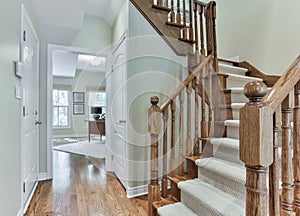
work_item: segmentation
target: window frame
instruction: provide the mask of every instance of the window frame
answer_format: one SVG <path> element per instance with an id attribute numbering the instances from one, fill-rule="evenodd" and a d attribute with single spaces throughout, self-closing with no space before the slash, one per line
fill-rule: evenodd
<path id="1" fill-rule="evenodd" d="M 67 91 L 68 93 L 68 105 L 54 105 L 53 96 L 52 97 L 52 127 L 54 129 L 70 129 L 71 127 L 71 95 L 71 91 L 67 89 L 65 89 L 57 88 L 53 87 L 52 94 L 53 95 L 53 93 L 55 90 L 60 91 Z M 54 123 L 53 119 L 54 115 L 54 109 L 57 108 L 58 108 L 58 113 L 60 107 L 65 108 L 66 106 L 68 114 L 67 117 L 68 124 L 66 125 L 54 125 L 53 123 Z M 59 112 L 58 114 L 58 123 L 59 121 Z"/>

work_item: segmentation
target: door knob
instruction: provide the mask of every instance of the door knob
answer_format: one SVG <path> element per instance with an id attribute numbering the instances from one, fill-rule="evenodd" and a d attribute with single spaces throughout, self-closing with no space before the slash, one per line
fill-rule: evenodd
<path id="1" fill-rule="evenodd" d="M 35 125 L 41 125 L 42 123 L 42 121 L 35 121 Z"/>
<path id="2" fill-rule="evenodd" d="M 126 120 L 119 120 L 120 125 L 121 124 L 125 124 L 126 122 Z"/>

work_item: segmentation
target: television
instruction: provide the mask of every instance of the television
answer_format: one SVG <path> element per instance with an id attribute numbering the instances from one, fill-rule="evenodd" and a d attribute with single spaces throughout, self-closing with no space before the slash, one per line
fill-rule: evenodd
<path id="1" fill-rule="evenodd" d="M 91 107 L 91 114 L 102 114 L 102 107 Z"/>

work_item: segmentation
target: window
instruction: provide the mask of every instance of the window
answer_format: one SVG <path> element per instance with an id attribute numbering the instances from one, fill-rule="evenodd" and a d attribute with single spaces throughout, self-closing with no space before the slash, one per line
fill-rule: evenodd
<path id="1" fill-rule="evenodd" d="M 67 90 L 63 90 L 53 89 L 53 127 L 68 127 L 70 126 L 69 107 L 69 91 Z"/>
<path id="2" fill-rule="evenodd" d="M 102 118 L 105 118 L 106 109 L 106 94 L 107 93 L 103 92 L 90 91 L 88 94 L 89 98 L 88 96 L 89 115 L 89 118 L 92 119 L 92 114 L 93 116 L 92 109 L 94 107 L 101 107 L 102 109 Z"/>

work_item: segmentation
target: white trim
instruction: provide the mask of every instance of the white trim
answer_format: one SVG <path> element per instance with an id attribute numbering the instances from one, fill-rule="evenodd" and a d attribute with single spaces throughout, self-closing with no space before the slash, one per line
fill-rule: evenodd
<path id="1" fill-rule="evenodd" d="M 37 66 L 36 81 L 37 89 L 39 89 L 39 82 L 40 66 L 39 62 L 40 58 L 40 41 L 33 24 L 29 15 L 23 3 L 21 5 L 21 15 L 20 36 L 20 49 L 23 49 L 22 48 L 23 40 L 23 28 L 25 20 L 29 27 L 37 44 L 37 58 L 36 62 Z M 20 107 L 20 138 L 21 136 L 20 143 L 20 147 L 21 177 L 21 192 L 21 207 L 20 211 L 17 215 L 24 215 L 21 213 L 26 211 L 38 184 L 38 179 L 32 191 L 30 197 L 29 195 L 26 205 L 25 203 L 23 193 L 24 172 L 23 165 L 24 165 L 23 160 L 23 151 L 24 153 L 23 144 L 23 138 L 22 140 L 23 132 L 23 123 L 22 108 L 24 101 L 23 95 L 21 98 Z M 39 166 L 40 162 L 39 151 L 40 144 L 39 139 L 39 130 L 37 130 L 37 168 L 36 168 L 38 173 L 39 171 Z M 37 107 L 38 114 L 37 119 L 39 116 L 39 92 L 38 90 L 36 109 Z M 19 59 L 20 62 L 22 62 L 22 57 L 21 55 L 22 51 L 20 50 Z M 23 88 L 23 83 L 22 78 L 20 82 L 21 88 L 22 90 Z"/>
<path id="2" fill-rule="evenodd" d="M 148 192 L 148 185 L 141 185 L 143 186 L 131 187 L 127 188 L 126 192 L 127 194 L 127 198 L 132 198 L 147 194 Z"/>
<path id="3" fill-rule="evenodd" d="M 44 181 L 49 179 L 47 173 L 48 172 L 42 172 L 44 173 L 39 173 L 38 177 L 38 181 Z"/>
<path id="4" fill-rule="evenodd" d="M 47 175 L 49 179 L 53 178 L 53 162 L 52 141 L 52 136 L 53 138 L 52 129 L 52 93 L 53 87 L 52 62 L 53 64 L 52 54 L 55 49 L 69 51 L 73 53 L 78 53 L 90 55 L 94 55 L 107 57 L 109 50 L 100 53 L 97 51 L 89 50 L 81 48 L 68 46 L 58 45 L 52 44 L 48 44 L 47 51 Z"/>
<path id="5" fill-rule="evenodd" d="M 23 216 L 22 209 L 22 207 L 17 214 L 17 216 Z"/>
<path id="6" fill-rule="evenodd" d="M 146 185 L 139 186 L 133 187 L 129 187 L 126 189 L 127 197 L 128 198 L 132 198 L 140 196 L 147 194 L 148 194 L 148 184 Z M 168 183 L 168 189 L 170 189 L 171 185 L 169 180 Z M 162 190 L 162 186 L 160 181 L 159 183 L 161 191 Z"/>
<path id="7" fill-rule="evenodd" d="M 27 201 L 24 205 L 23 212 L 23 214 L 25 214 L 30 204 L 30 202 L 33 196 L 38 185 L 38 182 L 36 182 L 34 186 L 32 191 L 31 192 L 29 197 Z"/>

